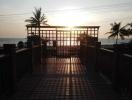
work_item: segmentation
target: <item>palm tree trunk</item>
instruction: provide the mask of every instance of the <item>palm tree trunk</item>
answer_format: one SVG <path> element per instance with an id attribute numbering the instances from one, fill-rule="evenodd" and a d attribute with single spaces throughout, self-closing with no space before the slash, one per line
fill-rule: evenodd
<path id="1" fill-rule="evenodd" d="M 38 23 L 38 28 L 39 40 L 39 44 L 41 44 L 41 40 L 40 33 L 40 23 Z"/>
<path id="2" fill-rule="evenodd" d="M 116 46 L 118 43 L 118 34 L 116 40 Z"/>
<path id="3" fill-rule="evenodd" d="M 40 37 L 40 26 L 38 27 L 39 31 L 38 29 L 39 35 L 39 39 Z"/>
<path id="4" fill-rule="evenodd" d="M 38 29 L 39 33 L 39 44 L 41 44 L 41 40 L 40 33 L 40 25 L 39 27 L 39 31 Z"/>

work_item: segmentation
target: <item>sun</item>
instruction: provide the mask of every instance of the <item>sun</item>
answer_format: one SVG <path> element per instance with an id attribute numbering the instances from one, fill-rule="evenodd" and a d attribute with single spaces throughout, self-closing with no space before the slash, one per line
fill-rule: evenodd
<path id="1" fill-rule="evenodd" d="M 69 12 L 65 12 L 54 15 L 53 18 L 54 20 L 51 22 L 57 25 L 67 26 L 71 27 L 84 25 L 85 23 L 91 20 L 91 16 L 89 15 L 87 15 L 84 13 L 79 12 L 75 11 L 67 11 Z"/>

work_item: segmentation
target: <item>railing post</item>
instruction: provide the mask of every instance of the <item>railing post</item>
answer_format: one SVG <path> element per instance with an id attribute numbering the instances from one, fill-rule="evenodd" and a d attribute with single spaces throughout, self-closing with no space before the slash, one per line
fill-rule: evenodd
<path id="1" fill-rule="evenodd" d="M 118 69 L 119 59 L 120 53 L 118 49 L 119 49 L 118 46 L 119 45 L 114 45 L 114 54 L 115 52 L 114 63 L 115 63 L 114 66 L 113 73 L 113 77 L 112 81 L 113 87 L 116 91 L 119 91 L 119 86 L 120 88 L 119 83 L 119 67 Z"/>
<path id="2" fill-rule="evenodd" d="M 33 50 L 33 46 L 30 42 L 27 47 L 29 48 L 29 57 L 30 55 L 29 62 L 29 70 L 28 68 L 30 74 L 31 72 L 32 74 L 33 68 L 33 62 L 32 58 L 33 60 L 32 54 Z"/>
<path id="3" fill-rule="evenodd" d="M 42 52 L 42 55 L 41 53 L 42 57 L 44 66 L 46 66 L 46 62 L 47 52 L 47 43 L 45 41 L 42 46 L 42 50 L 41 48 Z M 57 57 L 57 53 L 56 55 L 57 51 L 55 54 Z"/>
<path id="4" fill-rule="evenodd" d="M 100 51 L 99 53 L 101 46 L 101 42 L 96 42 L 96 49 L 95 53 L 96 51 L 95 58 L 95 71 L 98 71 L 98 61 L 99 55 Z"/>
<path id="5" fill-rule="evenodd" d="M 7 64 L 8 75 L 7 75 L 9 80 L 7 81 L 9 82 L 8 84 L 9 88 L 8 86 L 9 91 L 8 89 L 9 94 L 11 94 L 15 91 L 16 85 L 16 45 L 14 44 L 4 44 L 4 50 L 5 54 L 9 57 L 8 66 Z"/>
<path id="6" fill-rule="evenodd" d="M 39 51 L 38 50 L 39 55 L 38 53 L 39 58 L 39 62 L 37 63 L 41 64 L 42 62 L 41 61 L 42 55 L 42 51 L 41 46 L 40 44 L 38 49 Z"/>
<path id="7" fill-rule="evenodd" d="M 47 57 L 47 46 L 45 42 L 42 46 L 42 57 L 45 58 Z M 57 55 L 57 54 L 56 53 L 56 55 Z"/>

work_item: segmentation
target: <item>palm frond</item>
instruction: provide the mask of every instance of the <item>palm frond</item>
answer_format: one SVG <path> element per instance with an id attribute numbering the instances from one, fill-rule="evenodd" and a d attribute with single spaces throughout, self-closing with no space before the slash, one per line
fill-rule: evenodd
<path id="1" fill-rule="evenodd" d="M 39 20 L 41 16 L 41 8 L 37 8 L 39 9 L 35 8 L 35 11 L 33 13 L 34 17 L 39 21 Z"/>
<path id="2" fill-rule="evenodd" d="M 129 36 L 129 28 L 127 31 L 125 28 L 121 28 L 120 30 L 120 34 L 124 36 Z"/>
<path id="3" fill-rule="evenodd" d="M 111 34 L 113 32 L 107 32 L 104 34 Z"/>
<path id="4" fill-rule="evenodd" d="M 126 36 L 128 36 L 132 35 L 132 23 L 126 24 L 125 26 L 121 27 L 121 22 L 117 23 L 115 22 L 111 24 L 110 23 L 111 27 L 110 32 L 104 33 L 107 34 L 111 34 L 107 37 L 110 38 L 116 38 L 116 45 L 118 41 L 119 36 L 121 39 L 125 39 Z"/>
<path id="5" fill-rule="evenodd" d="M 131 27 L 132 27 L 132 23 L 128 23 L 127 25 Z"/>
<path id="6" fill-rule="evenodd" d="M 40 17 L 40 20 L 41 22 L 45 20 L 46 20 L 46 18 L 44 14 Z"/>
<path id="7" fill-rule="evenodd" d="M 110 35 L 109 34 L 108 38 L 114 38 L 118 35 L 115 33 L 114 33 Z"/>
<path id="8" fill-rule="evenodd" d="M 121 34 L 119 35 L 122 40 L 124 40 L 124 38 L 125 40 L 124 35 Z"/>
<path id="9" fill-rule="evenodd" d="M 42 15 L 41 9 L 42 11 L 41 7 L 37 9 L 36 7 L 35 10 L 33 12 L 33 17 L 29 17 L 31 18 L 25 20 L 25 22 L 29 22 L 31 24 L 38 26 L 40 26 L 41 23 L 47 23 L 47 22 L 46 18 L 44 14 Z"/>
<path id="10" fill-rule="evenodd" d="M 111 31 L 113 31 L 118 32 L 120 28 L 121 23 L 116 23 L 116 22 L 113 24 L 113 28 L 112 26 Z"/>

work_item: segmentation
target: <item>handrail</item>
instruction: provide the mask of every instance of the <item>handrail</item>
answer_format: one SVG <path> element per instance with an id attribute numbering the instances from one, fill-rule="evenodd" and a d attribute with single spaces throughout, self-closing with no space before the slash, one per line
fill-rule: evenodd
<path id="1" fill-rule="evenodd" d="M 115 52 L 112 50 L 107 49 L 103 48 L 100 48 L 100 50 L 107 51 L 113 53 Z"/>
<path id="2" fill-rule="evenodd" d="M 122 54 L 127 57 L 132 58 L 132 55 L 128 54 Z"/>
<path id="3" fill-rule="evenodd" d="M 5 57 L 6 55 L 5 54 L 1 54 L 0 57 L 1 58 Z"/>
<path id="4" fill-rule="evenodd" d="M 15 51 L 17 52 L 15 53 L 19 53 L 30 49 L 28 48 L 23 48 Z"/>
<path id="5" fill-rule="evenodd" d="M 34 27 L 47 28 L 69 28 L 69 26 L 37 26 L 27 25 L 28 29 L 30 27 Z M 99 28 L 101 26 L 75 26 L 72 28 Z"/>

